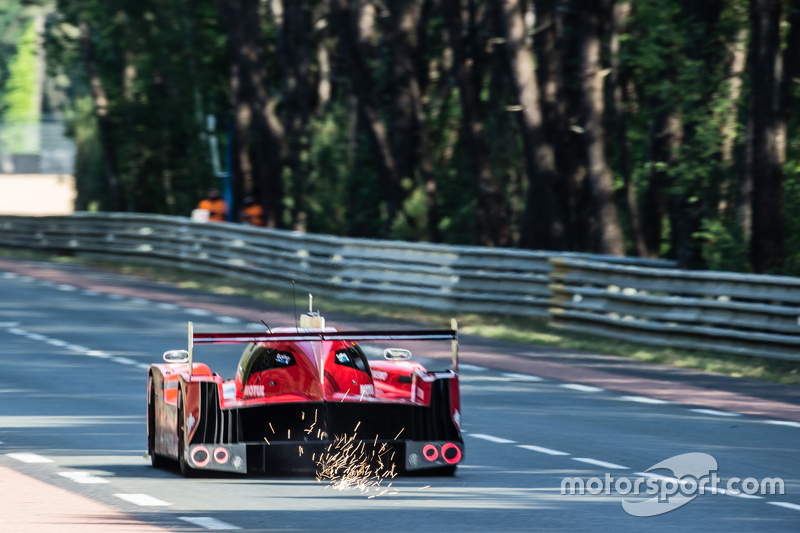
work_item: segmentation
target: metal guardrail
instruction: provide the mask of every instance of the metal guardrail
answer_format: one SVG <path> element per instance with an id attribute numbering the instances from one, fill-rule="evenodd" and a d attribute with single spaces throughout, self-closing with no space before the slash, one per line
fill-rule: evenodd
<path id="1" fill-rule="evenodd" d="M 60 251 L 98 258 L 147 262 L 251 281 L 268 286 L 287 288 L 292 279 L 305 288 L 336 294 L 338 298 L 406 305 L 433 310 L 508 314 L 551 319 L 552 325 L 576 331 L 648 344 L 787 359 L 800 361 L 800 278 L 679 270 L 669 261 L 577 254 L 346 238 L 258 228 L 234 224 L 204 224 L 180 217 L 117 213 L 78 213 L 63 217 L 22 217 L 0 216 L 0 246 Z"/>
<path id="2" fill-rule="evenodd" d="M 800 361 L 800 279 L 789 277 L 638 267 L 564 258 L 551 258 L 551 306 L 552 324 L 565 329 L 648 344 L 747 355 L 754 355 Z"/>
<path id="3" fill-rule="evenodd" d="M 546 318 L 552 294 L 549 287 L 550 257 L 599 260 L 625 265 L 673 267 L 669 261 L 594 255 L 401 242 L 336 237 L 250 227 L 236 224 L 203 224 L 181 217 L 117 213 L 77 213 L 66 217 L 0 217 L 0 246 L 34 248 L 69 252 L 104 259 L 118 259 L 149 262 L 206 273 L 232 276 L 270 286 L 287 287 L 291 279 L 308 288 L 335 293 L 339 298 L 407 305 L 429 309 L 508 314 Z"/>

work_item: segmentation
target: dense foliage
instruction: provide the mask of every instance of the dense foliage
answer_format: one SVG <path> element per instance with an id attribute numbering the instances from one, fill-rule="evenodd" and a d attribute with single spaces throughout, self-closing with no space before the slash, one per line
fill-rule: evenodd
<path id="1" fill-rule="evenodd" d="M 46 112 L 63 114 L 78 148 L 79 208 L 188 214 L 210 185 L 217 184 L 209 140 L 214 136 L 222 166 L 231 170 L 237 213 L 244 195 L 254 195 L 264 206 L 268 225 L 340 235 L 614 253 L 675 258 L 685 267 L 800 274 L 800 143 L 794 94 L 800 81 L 800 0 L 323 0 L 14 0 L 0 7 L 0 101 L 8 121 L 28 88 L 35 16 L 44 17 L 43 44 L 47 59 L 47 77 L 41 105 Z"/>

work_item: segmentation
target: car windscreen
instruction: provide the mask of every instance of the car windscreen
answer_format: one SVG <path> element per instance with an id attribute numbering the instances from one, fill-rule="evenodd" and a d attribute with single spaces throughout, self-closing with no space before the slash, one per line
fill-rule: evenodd
<path id="1" fill-rule="evenodd" d="M 354 343 L 346 348 L 335 351 L 335 363 L 340 365 L 347 366 L 354 368 L 371 376 L 371 374 L 367 360 L 367 358 L 360 346 Z"/>

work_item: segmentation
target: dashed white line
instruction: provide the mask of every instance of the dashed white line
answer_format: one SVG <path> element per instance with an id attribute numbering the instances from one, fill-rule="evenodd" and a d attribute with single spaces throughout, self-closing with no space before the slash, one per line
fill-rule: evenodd
<path id="1" fill-rule="evenodd" d="M 488 369 L 483 367 L 464 363 L 461 363 L 458 365 L 460 370 L 479 371 L 485 371 Z"/>
<path id="2" fill-rule="evenodd" d="M 138 365 L 134 365 L 138 368 L 144 369 L 145 370 L 149 370 L 150 366 L 151 365 L 145 364 L 136 364 Z"/>
<path id="3" fill-rule="evenodd" d="M 511 440 L 493 436 L 484 434 L 474 433 L 470 433 L 469 436 L 496 443 L 507 444 L 515 443 L 516 441 Z"/>
<path id="4" fill-rule="evenodd" d="M 109 360 L 116 362 L 117 363 L 128 365 L 136 365 L 139 363 L 136 361 L 128 358 L 122 357 L 113 357 Z"/>
<path id="5" fill-rule="evenodd" d="M 77 289 L 77 287 L 69 285 L 63 284 L 61 284 L 56 287 L 59 290 L 69 292 L 78 290 Z"/>
<path id="6" fill-rule="evenodd" d="M 95 476 L 88 472 L 58 472 L 58 475 L 72 480 L 78 483 L 85 484 L 102 484 L 110 482 L 102 477 Z"/>
<path id="7" fill-rule="evenodd" d="M 19 277 L 17 275 L 17 274 L 10 272 L 6 272 L 2 274 L 2 277 L 6 279 L 11 279 Z"/>
<path id="8" fill-rule="evenodd" d="M 781 507 L 798 511 L 800 511 L 800 505 L 795 504 L 787 502 L 773 502 L 769 501 L 771 502 L 765 502 L 768 503 L 768 504 Z"/>
<path id="9" fill-rule="evenodd" d="M 227 316 L 217 316 L 216 318 L 219 322 L 231 324 L 238 323 L 242 322 L 238 319 L 233 317 Z"/>
<path id="10" fill-rule="evenodd" d="M 34 453 L 10 453 L 5 455 L 20 462 L 32 464 L 37 463 L 48 463 L 53 462 L 52 460 Z"/>
<path id="11" fill-rule="evenodd" d="M 21 335 L 26 336 L 30 333 L 29 332 L 23 329 L 17 328 L 11 328 L 7 330 L 9 331 L 7 332 L 17 335 Z"/>
<path id="12" fill-rule="evenodd" d="M 109 299 L 114 300 L 121 300 L 125 299 L 125 297 L 117 294 L 108 294 L 105 296 Z"/>
<path id="13" fill-rule="evenodd" d="M 596 387 L 585 385 L 579 384 L 568 383 L 559 385 L 564 388 L 575 390 L 583 392 L 600 392 L 604 390 L 604 389 Z"/>
<path id="14" fill-rule="evenodd" d="M 503 376 L 514 379 L 519 381 L 538 382 L 544 381 L 543 378 L 536 376 L 514 373 L 503 373 Z"/>
<path id="15" fill-rule="evenodd" d="M 178 519 L 209 530 L 237 530 L 242 528 L 211 517 L 178 517 Z"/>
<path id="16" fill-rule="evenodd" d="M 690 409 L 690 411 L 702 414 L 727 417 L 737 417 L 742 415 L 736 413 L 726 412 L 709 409 Z"/>
<path id="17" fill-rule="evenodd" d="M 54 346 L 59 347 L 63 347 L 67 346 L 68 342 L 57 339 L 49 339 L 45 341 L 47 343 Z"/>
<path id="18" fill-rule="evenodd" d="M 206 310 L 197 308 L 188 308 L 184 310 L 184 311 L 189 314 L 196 316 L 208 316 L 212 314 L 212 313 Z"/>
<path id="19" fill-rule="evenodd" d="M 590 464 L 601 467 L 611 469 L 630 469 L 628 467 L 594 459 L 588 458 L 573 457 L 572 460 L 578 461 L 584 463 Z"/>
<path id="20" fill-rule="evenodd" d="M 68 350 L 84 354 L 90 351 L 90 349 L 86 347 L 79 345 L 72 344 L 68 344 L 64 347 Z"/>
<path id="21" fill-rule="evenodd" d="M 668 404 L 669 402 L 662 400 L 641 396 L 622 396 L 621 398 L 625 400 L 630 401 L 641 403 L 652 404 Z"/>
<path id="22" fill-rule="evenodd" d="M 800 423 L 791 421 L 773 420 L 767 420 L 763 422 L 765 423 L 775 425 L 780 425 L 785 426 L 796 427 L 800 428 Z"/>
<path id="23" fill-rule="evenodd" d="M 91 290 L 85 290 L 81 292 L 83 293 L 81 294 L 88 296 L 95 296 L 99 295 L 99 293 L 95 291 Z"/>
<path id="24" fill-rule="evenodd" d="M 18 322 L 0 322 L 0 328 L 14 328 L 21 324 Z"/>
<path id="25" fill-rule="evenodd" d="M 250 323 L 245 326 L 246 329 L 253 331 L 265 331 L 266 329 L 263 324 L 259 323 Z"/>
<path id="26" fill-rule="evenodd" d="M 550 455 L 558 456 L 562 456 L 571 455 L 568 453 L 543 447 L 531 445 L 517 445 L 517 447 L 533 451 Z"/>
<path id="27" fill-rule="evenodd" d="M 27 333 L 26 335 L 29 339 L 37 341 L 47 341 L 48 337 L 45 336 L 40 334 L 32 333 Z"/>
<path id="28" fill-rule="evenodd" d="M 112 356 L 102 351 L 98 350 L 89 350 L 84 354 L 91 357 L 95 357 L 103 359 L 110 359 Z"/>
<path id="29" fill-rule="evenodd" d="M 156 304 L 156 308 L 167 310 L 173 310 L 178 309 L 178 306 L 174 304 L 166 303 L 160 303 Z"/>
<path id="30" fill-rule="evenodd" d="M 146 494 L 114 494 L 114 496 L 139 506 L 170 506 L 172 504 L 148 495 Z"/>

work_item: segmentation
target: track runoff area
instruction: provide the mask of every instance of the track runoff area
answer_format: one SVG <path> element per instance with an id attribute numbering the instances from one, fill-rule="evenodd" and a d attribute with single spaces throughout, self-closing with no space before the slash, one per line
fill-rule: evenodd
<path id="1" fill-rule="evenodd" d="M 146 457 L 146 369 L 168 349 L 184 347 L 188 319 L 198 331 L 264 331 L 259 317 L 275 325 L 292 325 L 291 311 L 262 309 L 252 302 L 174 289 L 77 267 L 0 260 L 0 490 L 5 497 L 0 516 L 3 531 L 190 531 L 234 529 L 260 531 L 633 531 L 649 526 L 687 530 L 794 531 L 800 527 L 800 407 L 794 399 L 755 397 L 650 378 L 613 375 L 532 358 L 526 347 L 462 336 L 460 369 L 465 455 L 454 477 L 396 477 L 368 490 L 337 490 L 328 479 L 320 483 L 312 476 L 256 477 L 216 474 L 194 479 L 184 479 L 176 468 L 153 469 Z M 230 379 L 239 356 L 228 346 L 197 347 L 195 358 Z M 445 367 L 450 354 L 447 346 L 425 345 L 413 357 L 431 370 Z M 388 323 L 340 316 L 328 324 L 351 331 Z M 370 358 L 379 358 L 382 350 L 369 344 L 364 348 Z"/>

